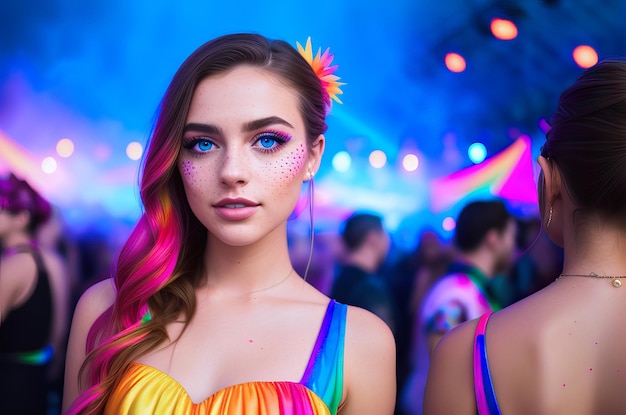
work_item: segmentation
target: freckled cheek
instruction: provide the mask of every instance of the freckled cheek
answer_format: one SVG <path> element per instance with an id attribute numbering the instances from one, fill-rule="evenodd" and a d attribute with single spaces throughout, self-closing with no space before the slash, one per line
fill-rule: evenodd
<path id="1" fill-rule="evenodd" d="M 212 177 L 212 175 L 208 174 L 203 167 L 202 164 L 198 165 L 191 160 L 187 160 L 180 163 L 180 171 L 182 179 L 187 190 L 190 191 L 196 192 L 200 190 L 204 190 L 208 188 L 207 177 Z"/>
<path id="2" fill-rule="evenodd" d="M 180 169 L 181 175 L 186 182 L 193 182 L 195 179 L 197 175 L 197 171 L 196 167 L 192 161 L 186 160 L 188 161 L 183 161 L 180 165 Z"/>
<path id="3" fill-rule="evenodd" d="M 306 160 L 306 150 L 304 145 L 300 144 L 298 148 L 288 153 L 283 157 L 274 161 L 270 164 L 268 173 L 273 177 L 271 178 L 283 184 L 286 184 L 290 182 L 301 172 Z"/>

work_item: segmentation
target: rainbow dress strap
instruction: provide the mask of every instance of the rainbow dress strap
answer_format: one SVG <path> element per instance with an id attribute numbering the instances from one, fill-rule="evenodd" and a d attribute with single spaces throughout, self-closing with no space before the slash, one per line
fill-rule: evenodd
<path id="1" fill-rule="evenodd" d="M 330 302 L 308 365 L 300 383 L 304 385 L 323 399 L 333 414 L 337 413 L 338 407 L 343 394 L 343 372 L 345 327 L 347 311 L 347 305 L 332 300 Z"/>
<path id="2" fill-rule="evenodd" d="M 490 311 L 483 314 L 479 319 L 475 334 L 474 345 L 474 384 L 477 407 L 479 415 L 502 415 L 497 402 L 488 364 L 485 336 L 487 323 L 492 313 L 494 312 Z"/>
<path id="3" fill-rule="evenodd" d="M 193 402 L 184 387 L 166 373 L 153 367 L 136 362 L 131 364 L 113 390 L 108 400 L 104 411 L 105 415 L 181 414 L 186 415 L 259 415 L 263 414 L 290 415 L 336 415 L 343 395 L 343 370 L 345 326 L 348 306 L 330 300 L 310 358 L 300 382 L 286 381 L 256 381 L 233 385 L 218 391 L 200 402 Z"/>

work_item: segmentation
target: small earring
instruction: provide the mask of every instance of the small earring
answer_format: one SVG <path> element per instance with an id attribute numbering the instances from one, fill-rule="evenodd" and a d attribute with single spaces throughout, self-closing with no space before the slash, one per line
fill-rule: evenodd
<path id="1" fill-rule="evenodd" d="M 546 224 L 546 229 L 548 229 L 551 223 L 552 219 L 553 210 L 553 206 L 551 205 L 550 204 L 549 215 Z"/>
<path id="2" fill-rule="evenodd" d="M 308 172 L 309 180 L 312 180 L 314 176 L 314 173 L 310 171 Z"/>

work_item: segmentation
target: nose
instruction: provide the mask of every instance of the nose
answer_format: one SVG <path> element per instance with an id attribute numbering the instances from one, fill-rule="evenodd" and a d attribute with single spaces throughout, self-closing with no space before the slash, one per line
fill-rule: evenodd
<path id="1" fill-rule="evenodd" d="M 235 147 L 231 147 L 224 152 L 223 160 L 219 174 L 220 176 L 221 183 L 226 186 L 241 185 L 245 184 L 249 181 L 250 165 L 246 152 L 240 148 Z"/>

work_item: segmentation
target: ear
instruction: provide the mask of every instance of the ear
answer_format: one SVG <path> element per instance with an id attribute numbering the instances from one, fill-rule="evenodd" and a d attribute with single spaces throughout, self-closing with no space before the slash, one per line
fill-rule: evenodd
<path id="1" fill-rule="evenodd" d="M 321 161 L 325 146 L 325 139 L 324 135 L 320 135 L 313 143 L 309 150 L 306 174 L 305 176 L 306 180 L 310 180 L 317 172 L 321 163 Z"/>
<path id="2" fill-rule="evenodd" d="M 557 166 L 554 163 L 542 156 L 538 156 L 538 162 L 541 168 L 545 189 L 545 200 L 549 205 L 554 203 L 555 200 L 561 196 L 562 185 L 560 173 Z"/>
<path id="3" fill-rule="evenodd" d="M 490 248 L 491 249 L 496 249 L 500 243 L 499 233 L 495 228 L 491 228 L 485 235 L 484 240 L 484 244 Z"/>
<path id="4" fill-rule="evenodd" d="M 15 222 L 20 229 L 25 229 L 29 225 L 31 217 L 30 212 L 27 210 L 21 210 L 13 217 L 15 218 Z"/>

